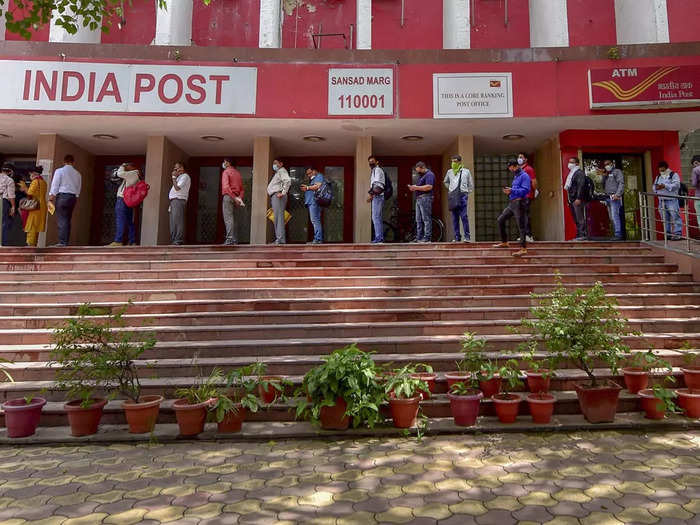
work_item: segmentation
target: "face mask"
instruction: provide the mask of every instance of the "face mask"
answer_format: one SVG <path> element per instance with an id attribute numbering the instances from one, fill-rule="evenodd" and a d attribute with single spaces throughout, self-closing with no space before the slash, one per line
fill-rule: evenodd
<path id="1" fill-rule="evenodd" d="M 222 168 L 225 169 L 227 168 L 227 163 L 223 162 L 225 163 L 222 163 Z"/>
<path id="2" fill-rule="evenodd" d="M 567 165 L 568 169 L 571 170 L 575 168 L 576 166 L 577 165 L 571 162 L 570 161 Z"/>
<path id="3" fill-rule="evenodd" d="M 664 175 L 666 172 L 666 170 L 664 169 L 659 169 L 659 173 L 660 175 Z"/>
<path id="4" fill-rule="evenodd" d="M 374 168 L 378 165 L 374 162 L 370 162 L 369 164 L 370 168 Z"/>
<path id="5" fill-rule="evenodd" d="M 613 170 L 613 166 L 611 165 L 607 165 L 606 164 L 605 169 L 607 172 L 611 172 Z"/>
<path id="6" fill-rule="evenodd" d="M 276 173 L 279 169 L 279 165 L 277 164 L 273 164 L 273 169 Z"/>
<path id="7" fill-rule="evenodd" d="M 460 167 L 460 164 L 457 162 L 452 162 L 451 166 L 453 171 L 458 171 Z"/>
<path id="8" fill-rule="evenodd" d="M 523 165 L 525 163 L 525 159 L 521 158 L 518 158 L 517 161 L 518 165 Z"/>

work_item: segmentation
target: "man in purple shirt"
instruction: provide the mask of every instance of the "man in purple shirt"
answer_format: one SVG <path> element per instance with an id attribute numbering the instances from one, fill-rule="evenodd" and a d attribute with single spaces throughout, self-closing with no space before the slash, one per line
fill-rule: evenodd
<path id="1" fill-rule="evenodd" d="M 526 228 L 527 230 L 525 200 L 530 192 L 531 188 L 530 176 L 524 171 L 523 171 L 515 160 L 508 161 L 508 170 L 513 174 L 514 178 L 511 187 L 506 187 L 502 190 L 509 198 L 508 205 L 498 218 L 498 222 L 501 239 L 501 243 L 494 245 L 495 248 L 508 247 L 508 238 L 506 230 L 506 226 L 511 217 L 515 217 L 519 230 L 520 235 L 521 249 L 512 255 L 516 257 L 521 257 L 527 254 L 526 243 Z"/>
<path id="2" fill-rule="evenodd" d="M 432 241 L 432 216 L 433 194 L 433 187 L 435 183 L 435 175 L 429 170 L 424 162 L 418 162 L 415 166 L 415 172 L 421 176 L 416 185 L 408 185 L 409 190 L 416 193 L 416 237 L 415 242 L 428 243 Z"/>
<path id="3" fill-rule="evenodd" d="M 692 165 L 693 167 L 691 181 L 692 186 L 695 190 L 695 197 L 700 199 L 700 155 L 694 155 L 692 161 Z M 697 223 L 700 225 L 700 200 L 694 200 L 694 205 Z"/>

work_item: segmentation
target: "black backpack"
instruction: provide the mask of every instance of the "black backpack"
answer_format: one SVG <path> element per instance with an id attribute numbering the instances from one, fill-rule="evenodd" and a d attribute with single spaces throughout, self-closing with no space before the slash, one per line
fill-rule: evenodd
<path id="1" fill-rule="evenodd" d="M 385 200 L 386 200 L 390 199 L 393 195 L 394 194 L 394 190 L 393 185 L 391 179 L 388 174 L 384 172 L 385 177 L 384 196 Z"/>
<path id="2" fill-rule="evenodd" d="M 585 202 L 590 202 L 594 200 L 595 185 L 592 179 L 589 176 L 585 175 L 584 176 L 583 188 L 581 194 L 582 200 Z"/>
<path id="3" fill-rule="evenodd" d="M 681 181 L 678 193 L 679 196 L 687 196 L 688 194 L 688 188 L 686 184 L 682 182 Z M 686 203 L 686 199 L 682 197 L 678 197 L 679 207 L 681 208 L 685 208 Z"/>
<path id="4" fill-rule="evenodd" d="M 330 206 L 333 198 L 333 194 L 332 181 L 324 180 L 320 187 L 315 191 L 314 196 L 315 200 L 318 205 L 322 207 L 326 207 Z"/>

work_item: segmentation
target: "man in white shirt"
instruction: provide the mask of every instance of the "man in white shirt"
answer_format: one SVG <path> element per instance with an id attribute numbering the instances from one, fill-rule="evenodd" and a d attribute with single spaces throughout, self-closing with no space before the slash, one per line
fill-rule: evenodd
<path id="1" fill-rule="evenodd" d="M 81 184 L 82 178 L 80 172 L 74 168 L 74 158 L 71 154 L 64 156 L 64 166 L 55 171 L 51 183 L 49 194 L 49 201 L 55 205 L 58 227 L 58 243 L 54 246 L 59 247 L 63 247 L 68 245 L 70 239 L 72 215 L 81 191 Z"/>
<path id="2" fill-rule="evenodd" d="M 444 180 L 444 184 L 448 190 L 448 200 L 453 222 L 453 226 L 455 237 L 454 242 L 460 242 L 462 238 L 460 230 L 460 220 L 464 231 L 464 242 L 470 242 L 470 230 L 468 218 L 468 203 L 469 193 L 473 191 L 473 180 L 472 175 L 468 169 L 463 166 L 462 156 L 458 155 L 454 155 L 451 159 L 451 168 L 446 173 Z M 449 197 L 450 194 L 454 194 L 454 197 Z"/>
<path id="3" fill-rule="evenodd" d="M 13 167 L 9 164 L 4 164 L 0 173 L 0 197 L 2 200 L 2 244 L 6 245 L 9 240 L 10 233 L 12 229 L 12 224 L 16 213 L 15 190 L 15 183 L 12 177 L 13 171 Z"/>
<path id="4" fill-rule="evenodd" d="M 370 177 L 370 186 L 367 202 L 371 203 L 371 215 L 374 232 L 374 236 L 371 242 L 376 244 L 380 244 L 384 243 L 383 221 L 383 207 L 385 199 L 384 193 L 386 184 L 386 177 L 385 172 L 380 168 L 377 159 L 373 156 L 369 156 L 368 161 L 371 172 Z"/>
<path id="5" fill-rule="evenodd" d="M 274 174 L 267 188 L 267 192 L 270 197 L 271 205 L 274 214 L 275 244 L 286 244 L 285 213 L 288 198 L 288 194 L 291 184 L 291 178 L 288 173 L 279 159 L 275 159 L 272 166 Z"/>
<path id="6" fill-rule="evenodd" d="M 124 189 L 134 185 L 139 181 L 140 173 L 136 165 L 131 162 L 127 162 L 119 167 L 116 174 L 122 181 L 117 191 L 117 197 L 115 205 L 116 229 L 114 241 L 108 246 L 123 246 L 124 235 L 128 233 L 128 245 L 136 245 L 135 225 L 133 219 L 133 209 L 126 205 L 124 201 Z"/>
<path id="7" fill-rule="evenodd" d="M 176 245 L 180 245 L 184 244 L 185 232 L 185 220 L 186 208 L 191 182 L 190 176 L 185 172 L 185 166 L 183 162 L 175 162 L 172 174 L 172 181 L 173 185 L 169 193 L 169 197 L 170 205 L 169 209 L 170 215 L 170 222 L 171 244 Z"/>

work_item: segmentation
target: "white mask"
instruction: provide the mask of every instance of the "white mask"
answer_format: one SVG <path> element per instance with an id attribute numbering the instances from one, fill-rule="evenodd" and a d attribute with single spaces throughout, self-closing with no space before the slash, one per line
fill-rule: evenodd
<path id="1" fill-rule="evenodd" d="M 605 168 L 606 171 L 611 172 L 613 170 L 613 166 L 611 165 L 606 165 Z"/>
<path id="2" fill-rule="evenodd" d="M 276 173 L 279 169 L 279 165 L 277 164 L 273 164 L 273 169 Z"/>
<path id="3" fill-rule="evenodd" d="M 521 158 L 518 158 L 517 161 L 518 165 L 523 165 L 525 163 L 525 159 Z"/>
<path id="4" fill-rule="evenodd" d="M 577 165 L 571 162 L 570 161 L 567 165 L 568 169 L 571 170 L 575 168 L 576 166 Z"/>
<path id="5" fill-rule="evenodd" d="M 225 169 L 227 168 L 227 163 L 225 162 L 223 163 L 222 164 L 222 168 Z"/>

